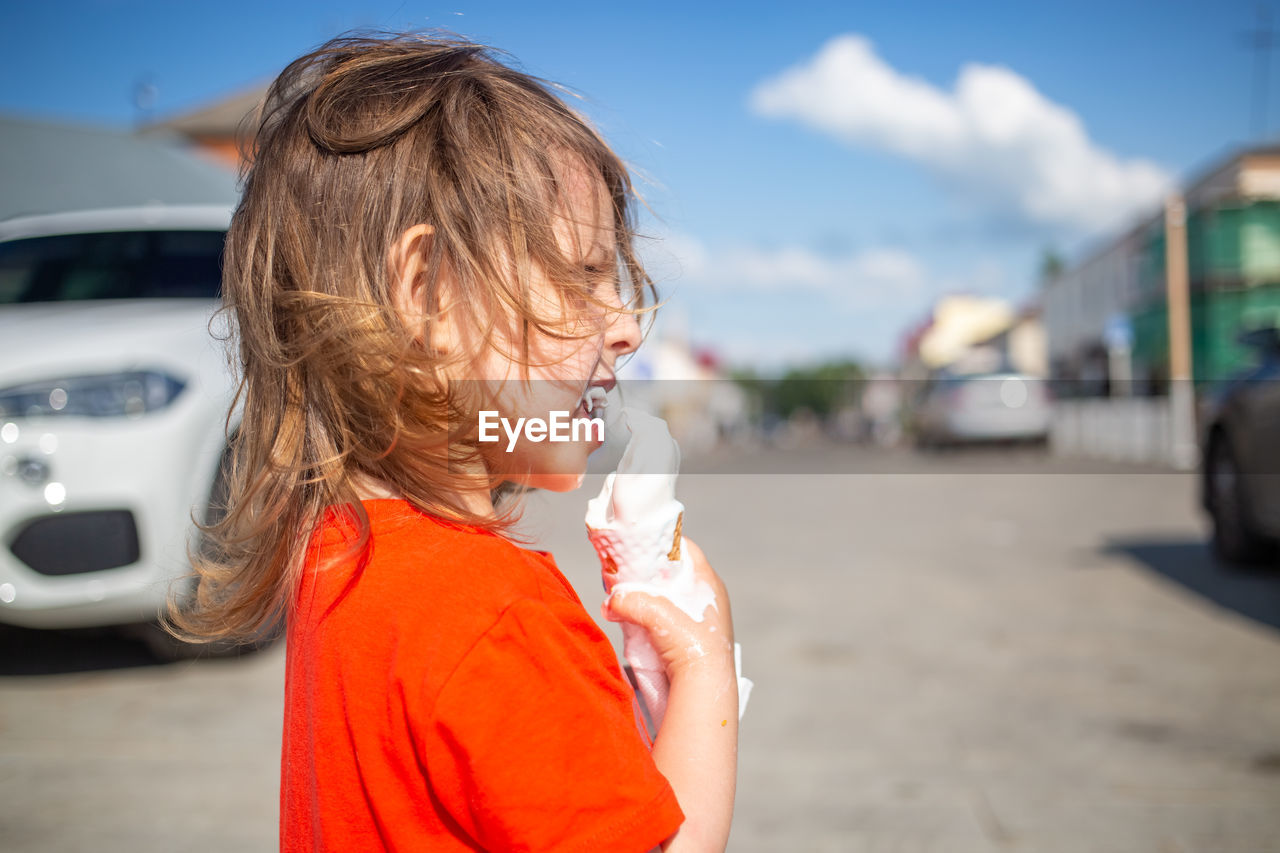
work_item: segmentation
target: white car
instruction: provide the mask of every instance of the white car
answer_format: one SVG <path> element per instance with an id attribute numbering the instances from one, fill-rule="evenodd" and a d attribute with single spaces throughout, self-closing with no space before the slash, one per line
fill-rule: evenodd
<path id="1" fill-rule="evenodd" d="M 1044 442 L 1048 436 L 1051 420 L 1051 402 L 1046 381 L 1016 372 L 993 372 L 980 374 L 956 374 L 941 373 L 929 381 L 916 417 L 916 444 L 923 448 L 969 443 L 1004 442 Z"/>
<path id="2" fill-rule="evenodd" d="M 0 622 L 37 629 L 144 623 L 155 620 L 175 580 L 189 573 L 188 551 L 200 544 L 193 519 L 204 521 L 218 484 L 234 387 L 224 342 L 210 332 L 227 325 L 218 313 L 221 257 L 230 208 L 158 206 L 37 216 L 0 222 Z"/>

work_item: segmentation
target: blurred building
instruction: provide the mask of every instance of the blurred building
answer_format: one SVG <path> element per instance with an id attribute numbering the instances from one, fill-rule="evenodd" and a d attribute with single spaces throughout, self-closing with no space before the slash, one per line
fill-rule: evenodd
<path id="1" fill-rule="evenodd" d="M 1012 306 L 1004 299 L 967 295 L 952 295 L 939 300 L 933 310 L 933 320 L 919 341 L 918 348 L 920 361 L 931 370 L 956 365 L 965 372 L 985 372 L 976 364 L 988 359 L 977 349 L 980 343 L 989 340 L 1011 324 L 1014 314 Z M 977 369 L 967 369 L 959 362 L 974 362 Z"/>
<path id="2" fill-rule="evenodd" d="M 1050 373 L 1058 399 L 1052 443 L 1060 451 L 1114 458 L 1166 462 L 1185 467 L 1195 462 L 1188 456 L 1186 438 L 1193 404 L 1176 416 L 1169 399 L 1170 349 L 1165 213 L 1161 211 L 1133 225 L 1045 283 L 1043 301 L 1050 356 Z M 1180 192 L 1184 201 L 1192 382 L 1197 393 L 1251 365 L 1252 353 L 1237 340 L 1242 332 L 1261 325 L 1275 325 L 1280 317 L 1280 147 L 1249 149 L 1227 157 L 1190 181 Z"/>
<path id="3" fill-rule="evenodd" d="M 1168 319 L 1165 271 L 1165 223 L 1162 211 L 1113 237 L 1045 284 L 1043 301 L 1050 356 L 1050 374 L 1063 397 L 1164 395 L 1169 374 Z M 1198 385 L 1227 377 L 1247 366 L 1251 354 L 1236 341 L 1241 330 L 1267 321 L 1280 307 L 1280 147 L 1247 150 L 1225 159 L 1191 181 L 1183 191 L 1186 208 L 1186 238 L 1189 269 L 1193 377 Z"/>
<path id="4" fill-rule="evenodd" d="M 1031 303 L 1020 308 L 1006 326 L 988 338 L 977 342 L 975 346 L 996 352 L 1001 367 L 1033 377 L 1044 378 L 1048 376 L 1047 336 L 1042 319 L 1042 309 L 1039 304 Z"/>
<path id="5" fill-rule="evenodd" d="M 267 86 L 260 85 L 190 110 L 148 123 L 139 130 L 144 135 L 162 135 L 177 136 L 185 140 L 198 152 L 210 159 L 234 170 L 239 170 L 251 133 L 252 121 L 266 93 Z"/>
<path id="6" fill-rule="evenodd" d="M 0 186 L 5 187 L 0 199 L 0 218 L 88 209 L 143 205 L 234 204 L 239 196 L 234 172 L 193 155 L 183 140 L 169 135 L 141 137 L 127 131 L 0 116 Z"/>
<path id="7" fill-rule="evenodd" d="M 968 295 L 951 295 L 938 300 L 926 320 L 906 333 L 901 348 L 902 377 L 908 379 L 922 379 L 939 371 L 970 374 L 1009 370 L 1040 376 L 1047 375 L 1046 341 L 1038 304 L 1031 304 L 1017 310 L 1005 299 Z"/>

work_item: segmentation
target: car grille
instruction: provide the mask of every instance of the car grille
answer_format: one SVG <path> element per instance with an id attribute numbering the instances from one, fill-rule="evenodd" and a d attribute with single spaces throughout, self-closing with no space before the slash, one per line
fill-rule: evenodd
<path id="1" fill-rule="evenodd" d="M 93 572 L 124 566 L 136 562 L 139 557 L 139 545 L 136 524 L 132 513 L 126 510 L 109 510 L 71 513 L 41 517 L 28 522 L 13 540 L 10 549 L 17 558 L 35 571 L 45 575 L 69 575 Z"/>

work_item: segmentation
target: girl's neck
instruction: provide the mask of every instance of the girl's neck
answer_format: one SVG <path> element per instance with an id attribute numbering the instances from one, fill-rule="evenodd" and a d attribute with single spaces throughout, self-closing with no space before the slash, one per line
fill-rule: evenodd
<path id="1" fill-rule="evenodd" d="M 480 519 L 491 520 L 497 515 L 489 489 L 477 489 L 454 493 L 448 503 Z M 382 481 L 368 476 L 356 474 L 352 479 L 352 484 L 360 501 L 381 499 L 404 500 L 403 495 Z"/>

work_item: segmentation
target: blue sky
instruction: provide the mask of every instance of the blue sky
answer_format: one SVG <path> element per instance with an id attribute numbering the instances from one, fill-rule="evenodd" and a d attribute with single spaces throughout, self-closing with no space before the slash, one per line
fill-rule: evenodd
<path id="1" fill-rule="evenodd" d="M 511 52 L 525 69 L 580 91 L 584 109 L 644 177 L 653 267 L 670 302 L 665 321 L 735 362 L 768 367 L 840 355 L 883 363 L 893 358 L 900 335 L 943 293 L 975 292 L 1023 302 L 1033 295 L 1038 256 L 1048 244 L 1076 254 L 1147 208 L 1170 186 L 1253 138 L 1251 104 L 1255 56 L 1244 44 L 1260 5 L 1253 2 L 887 3 L 579 4 L 384 2 L 178 3 L 143 0 L 98 0 L 94 2 L 8 3 L 0 11 L 0 111 L 124 127 L 137 119 L 131 93 L 142 79 L 157 86 L 156 114 L 174 114 L 270 79 L 287 61 L 346 29 L 447 27 Z M 1280 74 L 1271 75 L 1270 126 L 1280 130 Z"/>

